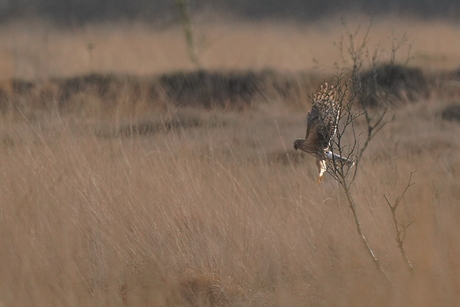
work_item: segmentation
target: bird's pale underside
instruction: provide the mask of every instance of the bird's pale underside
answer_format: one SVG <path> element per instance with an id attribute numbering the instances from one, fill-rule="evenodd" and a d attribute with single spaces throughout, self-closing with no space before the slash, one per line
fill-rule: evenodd
<path id="1" fill-rule="evenodd" d="M 336 99 L 336 91 L 333 87 L 329 88 L 327 83 L 321 86 L 320 91 L 314 95 L 312 108 L 307 117 L 307 128 L 306 137 L 294 140 L 294 148 L 310 154 L 316 157 L 316 163 L 319 173 L 317 183 L 321 182 L 327 169 L 326 160 L 330 160 L 350 166 L 353 166 L 353 161 L 333 153 L 330 149 L 331 141 L 335 134 L 340 116 L 340 107 Z"/>

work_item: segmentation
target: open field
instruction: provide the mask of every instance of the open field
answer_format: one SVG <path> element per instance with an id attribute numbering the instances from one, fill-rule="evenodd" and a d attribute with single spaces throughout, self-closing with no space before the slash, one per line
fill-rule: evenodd
<path id="1" fill-rule="evenodd" d="M 396 116 L 372 142 L 363 158 L 353 191 L 365 233 L 388 274 L 390 283 L 381 278 L 358 238 L 350 209 L 337 183 L 328 175 L 320 185 L 315 184 L 316 168 L 313 157 L 293 151 L 292 140 L 305 134 L 305 111 L 311 106 L 307 98 L 333 69 L 333 41 L 340 38 L 338 25 L 325 22 L 300 28 L 295 25 L 224 25 L 209 27 L 197 25 L 197 33 L 207 32 L 200 57 L 206 70 L 231 69 L 237 72 L 214 75 L 207 70 L 184 79 L 170 70 L 190 69 L 178 28 L 155 31 L 138 26 L 62 31 L 50 28 L 46 53 L 40 53 L 38 36 L 15 25 L 0 30 L 0 36 L 16 34 L 16 40 L 2 41 L 37 57 L 38 69 L 26 64 L 30 55 L 5 58 L 3 65 L 17 67 L 6 79 L 0 99 L 0 204 L 0 306 L 454 306 L 460 299 L 460 154 L 460 115 L 443 116 L 442 110 L 460 101 L 459 85 L 454 63 L 460 62 L 460 51 L 454 26 L 438 23 L 430 25 L 401 23 L 416 30 L 412 62 L 423 68 L 427 81 L 428 94 L 390 109 Z M 384 195 L 393 201 L 400 194 L 413 170 L 415 184 L 404 197 L 397 218 L 413 223 L 407 230 L 405 248 L 415 268 L 413 276 L 407 270 L 397 247 L 390 213 Z M 313 56 L 326 65 L 318 71 L 298 72 L 312 67 Z M 126 73 L 131 75 L 101 74 L 63 78 L 92 71 Z M 10 77 L 30 79 L 40 92 L 24 83 L 11 83 Z M 382 21 L 375 27 L 379 38 L 389 34 L 378 27 L 391 21 Z M 364 129 L 363 119 L 356 120 L 358 132 Z M 95 42 L 92 56 L 86 48 L 89 42 Z M 128 37 L 133 50 L 124 49 Z M 449 70 L 445 73 L 432 72 L 433 68 Z M 202 90 L 203 79 L 210 86 Z M 429 39 L 421 34 L 432 31 Z M 251 73 L 266 68 L 278 69 Z"/>
<path id="2" fill-rule="evenodd" d="M 409 107 L 377 138 L 367 154 L 354 190 L 366 233 L 392 280 L 395 287 L 389 287 L 380 278 L 358 239 L 347 204 L 336 183 L 328 176 L 322 185 L 315 185 L 316 170 L 312 157 L 292 153 L 292 140 L 304 133 L 303 115 L 276 109 L 240 114 L 204 111 L 194 115 L 202 122 L 201 126 L 134 136 L 99 136 L 100 124 L 53 117 L 46 122 L 15 125 L 10 124 L 2 128 L 1 164 L 2 208 L 0 237 L 2 244 L 0 255 L 2 301 L 3 305 L 130 306 L 204 306 L 227 305 L 250 306 L 296 306 L 305 304 L 315 306 L 408 306 L 452 305 L 459 299 L 459 244 L 460 160 L 458 156 L 460 125 L 444 121 L 436 115 L 439 105 L 429 100 Z M 412 278 L 405 269 L 395 244 L 390 215 L 383 194 L 393 199 L 400 193 L 411 171 L 416 171 L 414 185 L 404 199 L 400 219 L 414 222 L 407 232 L 407 250 L 417 271 Z"/>
<path id="3" fill-rule="evenodd" d="M 58 29 L 46 23 L 32 20 L 4 24 L 0 30 L 0 80 L 15 78 L 34 80 L 52 77 L 70 76 L 92 72 L 109 72 L 147 75 L 194 68 L 187 56 L 182 29 L 178 26 L 166 25 L 156 28 L 139 23 L 97 24 L 84 27 Z M 282 71 L 298 71 L 319 67 L 320 72 L 334 72 L 334 62 L 341 62 L 341 56 L 337 45 L 345 34 L 340 15 L 333 19 L 328 19 L 309 24 L 269 21 L 256 23 L 247 21 L 214 21 L 203 17 L 195 22 L 195 37 L 199 59 L 203 68 L 210 70 L 222 69 L 255 70 L 270 68 Z M 460 59 L 459 25 L 433 20 L 429 21 L 413 19 L 376 18 L 370 34 L 369 49 L 371 53 L 379 43 L 382 47 L 381 58 L 388 58 L 391 48 L 392 38 L 401 39 L 406 32 L 412 45 L 410 54 L 413 58 L 409 64 L 434 69 L 452 69 L 458 67 Z M 360 23 L 364 29 L 369 25 L 370 18 L 365 16 L 350 16 L 345 19 L 353 31 Z M 397 60 L 406 61 L 409 49 L 409 43 L 399 51 Z"/>

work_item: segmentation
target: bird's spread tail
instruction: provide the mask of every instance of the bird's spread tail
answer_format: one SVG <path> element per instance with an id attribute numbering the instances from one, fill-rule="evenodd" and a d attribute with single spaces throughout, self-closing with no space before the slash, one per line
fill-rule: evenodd
<path id="1" fill-rule="evenodd" d="M 330 151 L 327 151 L 325 154 L 327 159 L 329 160 L 333 160 L 340 163 L 343 163 L 348 166 L 352 166 L 354 165 L 354 161 L 351 160 L 343 157 L 339 155 L 335 154 Z"/>

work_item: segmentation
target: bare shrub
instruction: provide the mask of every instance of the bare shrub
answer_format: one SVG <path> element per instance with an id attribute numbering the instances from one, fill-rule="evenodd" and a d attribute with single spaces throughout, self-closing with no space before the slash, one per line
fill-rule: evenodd
<path id="1" fill-rule="evenodd" d="M 397 100 L 402 98 L 402 92 L 406 93 L 406 99 L 415 100 L 420 96 L 410 96 L 412 92 L 426 90 L 426 82 L 422 75 L 421 71 L 394 64 L 395 54 L 405 41 L 404 36 L 400 44 L 393 44 L 393 47 L 389 64 L 377 64 L 382 59 L 378 59 L 379 50 L 369 51 L 368 40 L 372 26 L 372 21 L 365 31 L 363 40 L 357 39 L 361 27 L 359 27 L 353 32 L 344 21 L 347 40 L 340 43 L 340 50 L 346 53 L 351 62 L 351 67 L 345 67 L 342 72 L 336 75 L 335 88 L 340 114 L 338 120 L 335 136 L 332 140 L 331 149 L 334 158 L 334 150 L 339 157 L 348 157 L 355 161 L 355 167 L 351 168 L 343 159 L 333 159 L 328 162 L 328 172 L 338 183 L 342 189 L 347 203 L 353 215 L 353 220 L 360 239 L 367 253 L 372 260 L 378 271 L 387 281 L 391 282 L 390 278 L 379 257 L 372 248 L 364 229 L 359 214 L 359 203 L 355 201 L 354 183 L 362 167 L 360 162 L 369 144 L 375 137 L 388 123 L 395 119 L 388 116 L 390 106 L 395 106 Z M 413 272 L 413 267 L 404 247 L 405 231 L 410 224 L 401 224 L 395 214 L 401 200 L 412 185 L 412 172 L 409 181 L 401 195 L 397 197 L 393 206 L 385 195 L 384 197 L 392 215 L 396 239 L 400 252 L 409 271 Z M 361 134 L 356 127 L 356 121 L 361 116 L 365 118 L 364 141 L 359 138 Z M 372 66 L 366 74 L 362 72 L 366 60 L 370 54 L 374 54 L 370 62 Z M 357 109 L 354 105 L 357 99 L 362 110 Z M 344 56 L 344 64 L 348 63 Z"/>

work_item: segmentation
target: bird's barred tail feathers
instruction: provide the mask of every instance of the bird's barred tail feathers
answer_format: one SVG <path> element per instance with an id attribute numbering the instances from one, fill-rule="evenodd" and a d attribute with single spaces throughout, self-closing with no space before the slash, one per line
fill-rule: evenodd
<path id="1" fill-rule="evenodd" d="M 343 163 L 348 166 L 352 166 L 354 165 L 354 161 L 351 160 L 343 157 L 339 155 L 335 154 L 330 151 L 326 151 L 328 152 L 325 152 L 325 155 L 328 160 L 333 160 L 336 162 Z"/>

